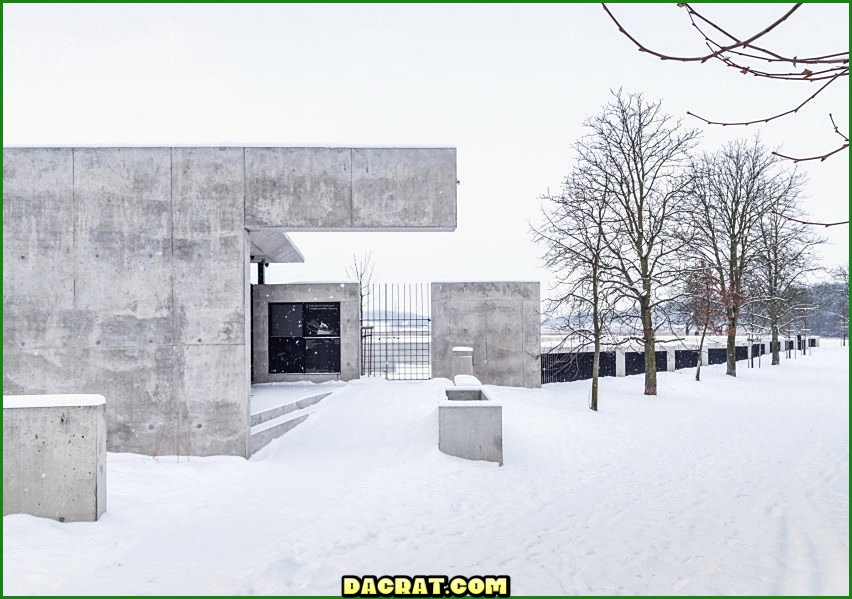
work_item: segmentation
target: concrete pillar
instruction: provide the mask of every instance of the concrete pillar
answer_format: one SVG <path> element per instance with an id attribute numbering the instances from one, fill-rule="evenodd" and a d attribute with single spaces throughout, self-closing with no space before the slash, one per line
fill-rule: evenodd
<path id="1" fill-rule="evenodd" d="M 666 348 L 667 356 L 667 372 L 675 372 L 675 361 L 676 357 L 674 348 Z"/>
<path id="2" fill-rule="evenodd" d="M 626 376 L 626 359 L 625 350 L 621 349 L 615 349 L 616 372 L 616 376 L 621 377 Z"/>
<path id="3" fill-rule="evenodd" d="M 473 366 L 473 347 L 453 347 L 452 350 L 452 366 L 451 364 L 453 378 L 458 375 L 474 375 Z"/>
<path id="4" fill-rule="evenodd" d="M 705 344 L 702 348 L 700 354 L 700 362 L 702 366 L 709 366 L 709 347 Z"/>

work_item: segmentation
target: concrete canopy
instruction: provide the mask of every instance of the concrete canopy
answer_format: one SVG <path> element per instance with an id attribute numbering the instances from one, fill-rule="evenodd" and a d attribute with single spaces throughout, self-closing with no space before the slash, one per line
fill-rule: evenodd
<path id="1" fill-rule="evenodd" d="M 283 263 L 304 263 L 304 257 L 302 253 L 285 232 L 274 230 L 249 231 L 249 239 L 252 262 Z"/>

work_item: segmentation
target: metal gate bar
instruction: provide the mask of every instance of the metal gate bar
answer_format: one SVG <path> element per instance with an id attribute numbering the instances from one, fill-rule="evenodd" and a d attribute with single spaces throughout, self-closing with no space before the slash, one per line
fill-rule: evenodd
<path id="1" fill-rule="evenodd" d="M 430 340 L 431 336 L 430 289 L 428 283 L 373 283 L 365 288 L 361 326 L 362 336 L 362 376 L 383 376 L 390 380 L 423 380 L 431 378 Z"/>

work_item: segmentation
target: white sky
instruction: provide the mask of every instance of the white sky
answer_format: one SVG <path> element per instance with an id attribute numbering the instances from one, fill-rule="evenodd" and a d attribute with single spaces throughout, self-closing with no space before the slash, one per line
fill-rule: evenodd
<path id="1" fill-rule="evenodd" d="M 581 123 L 608 100 L 609 89 L 620 87 L 663 99 L 665 110 L 697 128 L 702 124 L 684 114 L 688 110 L 714 118 L 742 120 L 773 114 L 792 107 L 815 90 L 817 85 L 763 80 L 740 75 L 718 63 L 683 65 L 640 54 L 616 29 L 599 5 L 22 5 L 3 5 L 3 145 L 132 145 L 209 144 L 450 145 L 458 147 L 458 229 L 452 233 L 292 233 L 306 257 L 306 264 L 271 266 L 268 281 L 341 280 L 354 252 L 372 251 L 377 280 L 550 280 L 538 261 L 542 250 L 530 241 L 529 222 L 538 218 L 541 193 L 558 188 L 571 163 L 571 144 L 583 133 Z M 828 89 L 799 115 L 756 128 L 704 128 L 706 149 L 759 130 L 765 142 L 794 155 L 820 154 L 839 145 L 828 119 L 829 111 L 848 134 L 848 81 Z M 807 5 L 763 41 L 794 56 L 848 50 L 848 4 Z M 691 55 L 703 50 L 682 9 L 672 5 L 612 5 L 612 10 L 634 35 L 656 49 Z M 810 180 L 805 208 L 817 220 L 845 220 L 848 216 L 849 154 L 843 153 L 824 162 L 802 165 Z M 701 9 L 743 36 L 761 29 L 791 5 L 727 5 L 701 5 Z M 848 261 L 848 226 L 823 230 L 830 241 L 821 251 L 826 266 Z"/>

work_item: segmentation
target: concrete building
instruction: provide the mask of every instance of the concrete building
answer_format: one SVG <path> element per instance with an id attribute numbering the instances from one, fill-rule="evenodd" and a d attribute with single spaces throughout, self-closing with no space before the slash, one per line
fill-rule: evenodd
<path id="1" fill-rule="evenodd" d="M 302 262 L 302 256 L 286 235 L 285 231 L 452 231 L 456 225 L 456 151 L 451 148 L 122 147 L 118 148 L 8 148 L 4 150 L 3 228 L 4 270 L 4 394 L 93 393 L 107 397 L 108 450 L 150 454 L 249 455 L 249 397 L 252 368 L 250 262 Z M 341 378 L 357 373 L 357 351 L 354 359 L 342 352 Z M 347 296 L 339 296 L 341 325 L 352 326 Z M 294 304 L 310 300 L 292 295 L 281 298 Z M 338 340 L 343 350 L 351 340 L 349 332 Z"/>

